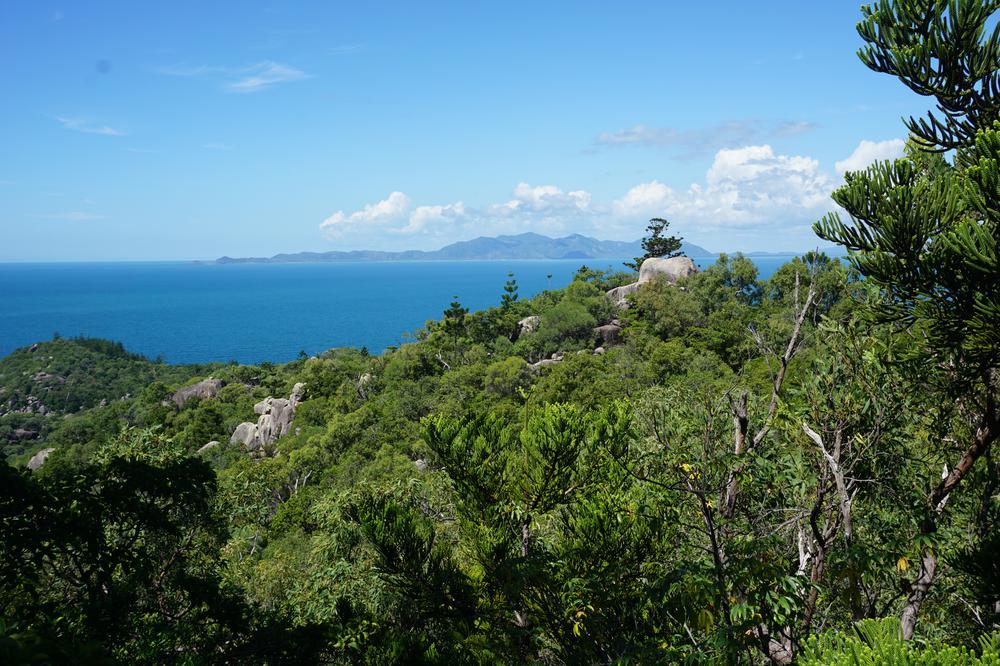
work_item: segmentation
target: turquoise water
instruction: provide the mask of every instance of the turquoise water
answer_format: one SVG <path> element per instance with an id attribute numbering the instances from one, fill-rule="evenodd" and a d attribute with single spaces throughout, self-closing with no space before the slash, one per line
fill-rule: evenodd
<path id="1" fill-rule="evenodd" d="M 543 261 L 385 262 L 366 263 L 201 265 L 190 263 L 72 263 L 0 264 L 0 357 L 33 342 L 50 339 L 55 331 L 65 337 L 82 335 L 122 341 L 129 350 L 177 363 L 235 360 L 242 363 L 282 362 L 294 359 L 301 350 L 311 355 L 332 347 L 365 346 L 374 353 L 407 340 L 404 335 L 421 327 L 428 319 L 439 318 L 454 296 L 473 311 L 498 304 L 508 272 L 514 272 L 522 297 L 565 286 L 582 263 L 598 269 L 621 268 L 621 260 L 574 260 Z M 764 278 L 790 257 L 754 258 Z"/>

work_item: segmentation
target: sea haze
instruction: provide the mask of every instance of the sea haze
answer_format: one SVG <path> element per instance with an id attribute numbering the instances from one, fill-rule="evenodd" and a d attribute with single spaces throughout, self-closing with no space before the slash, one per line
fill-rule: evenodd
<path id="1" fill-rule="evenodd" d="M 405 261 L 350 263 L 256 263 L 223 265 L 183 263 L 48 263 L 0 264 L 0 356 L 58 333 L 65 337 L 81 335 L 122 341 L 129 350 L 175 363 L 186 363 L 235 360 L 241 363 L 282 362 L 294 359 L 301 349 L 310 355 L 333 347 L 364 346 L 375 353 L 403 342 L 429 319 L 438 318 L 454 296 L 473 311 L 498 304 L 508 272 L 514 272 L 522 297 L 565 286 L 582 263 L 597 269 L 621 269 L 623 259 L 573 259 L 536 261 Z M 792 256 L 751 257 L 765 279 Z M 695 259 L 701 268 L 712 263 L 713 257 Z"/>

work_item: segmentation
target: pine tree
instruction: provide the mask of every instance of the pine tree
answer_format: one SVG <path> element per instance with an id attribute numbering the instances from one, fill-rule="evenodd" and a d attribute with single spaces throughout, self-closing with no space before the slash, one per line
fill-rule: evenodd
<path id="1" fill-rule="evenodd" d="M 632 262 L 625 262 L 625 266 L 638 271 L 643 261 L 648 258 L 669 258 L 681 255 L 682 238 L 678 236 L 666 236 L 670 222 L 663 218 L 652 218 L 647 228 L 649 235 L 642 240 L 642 247 L 645 253 L 642 257 L 638 257 Z"/>
<path id="2" fill-rule="evenodd" d="M 895 76 L 916 93 L 935 99 L 937 111 L 905 122 L 918 149 L 936 154 L 955 149 L 954 165 L 912 152 L 908 159 L 879 163 L 863 171 L 846 174 L 846 182 L 832 197 L 850 215 L 852 224 L 845 224 L 835 212 L 814 225 L 817 235 L 848 248 L 851 260 L 869 284 L 879 288 L 881 298 L 870 310 L 880 319 L 910 330 L 919 343 L 917 360 L 931 378 L 969 413 L 973 432 L 955 452 L 958 457 L 928 495 L 917 538 L 923 545 L 919 570 L 909 585 L 901 622 L 903 636 L 910 639 L 922 604 L 934 581 L 938 562 L 932 543 L 948 499 L 1000 435 L 1000 411 L 997 406 L 1000 353 L 1000 211 L 1000 27 L 991 19 L 1000 6 L 996 0 L 885 0 L 865 7 L 857 30 L 866 43 L 858 55 L 871 70 Z"/>
<path id="3" fill-rule="evenodd" d="M 449 308 L 444 311 L 444 321 L 443 325 L 446 332 L 453 337 L 457 338 L 465 331 L 465 320 L 466 316 L 469 312 L 468 308 L 463 307 L 458 299 L 458 296 L 453 296 L 454 300 L 450 303 Z"/>
<path id="4" fill-rule="evenodd" d="M 502 296 L 502 302 L 501 307 L 505 312 L 510 310 L 519 297 L 518 290 L 518 285 L 513 273 L 511 271 L 508 275 L 508 279 L 504 286 L 504 293 Z"/>

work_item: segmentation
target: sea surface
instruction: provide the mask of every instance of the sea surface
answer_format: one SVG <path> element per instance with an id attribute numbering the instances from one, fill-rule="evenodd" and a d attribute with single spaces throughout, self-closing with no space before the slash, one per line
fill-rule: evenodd
<path id="1" fill-rule="evenodd" d="M 287 264 L 199 264 L 187 262 L 97 263 L 0 263 L 0 357 L 33 342 L 51 339 L 54 335 L 100 337 L 123 342 L 129 350 L 174 363 L 291 361 L 302 351 L 311 355 L 337 346 L 367 347 L 373 354 L 403 342 L 429 319 L 439 318 L 455 296 L 472 311 L 499 304 L 508 273 L 514 273 L 522 298 L 568 284 L 576 270 L 584 263 L 592 268 L 620 270 L 621 260 L 572 260 L 538 261 L 454 261 Z M 763 279 L 790 259 L 791 255 L 753 258 Z M 701 258 L 695 262 L 704 268 L 714 260 Z"/>

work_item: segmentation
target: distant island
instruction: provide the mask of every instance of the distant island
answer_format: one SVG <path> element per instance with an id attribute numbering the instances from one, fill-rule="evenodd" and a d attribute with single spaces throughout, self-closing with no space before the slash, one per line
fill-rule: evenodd
<path id="1" fill-rule="evenodd" d="M 380 261 L 499 260 L 618 259 L 640 256 L 644 253 L 639 240 L 630 242 L 601 240 L 577 234 L 554 238 L 531 232 L 517 235 L 503 235 L 495 237 L 480 237 L 470 240 L 453 243 L 434 251 L 412 250 L 391 252 L 372 250 L 305 252 L 275 255 L 269 258 L 234 258 L 225 256 L 215 260 L 216 264 L 247 263 L 303 263 Z M 684 243 L 681 249 L 683 253 L 692 258 L 716 256 L 711 252 L 694 244 Z"/>

